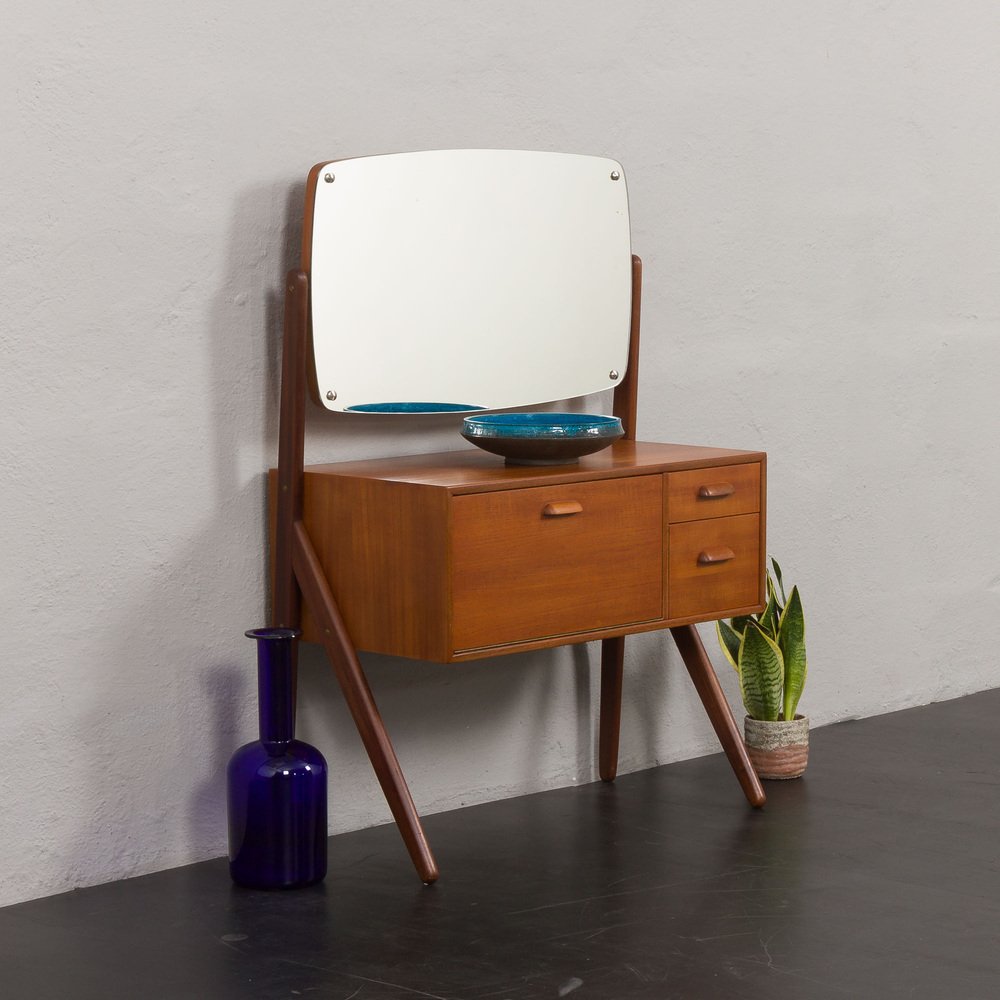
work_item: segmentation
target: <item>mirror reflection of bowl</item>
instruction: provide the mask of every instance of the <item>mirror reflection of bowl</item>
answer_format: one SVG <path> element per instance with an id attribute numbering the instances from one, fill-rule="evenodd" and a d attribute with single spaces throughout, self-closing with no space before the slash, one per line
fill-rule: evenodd
<path id="1" fill-rule="evenodd" d="M 508 465 L 560 465 L 577 463 L 580 457 L 601 451 L 623 436 L 622 422 L 619 417 L 577 413 L 518 412 L 488 414 L 466 417 L 463 422 L 462 436 L 485 451 L 504 457 Z"/>

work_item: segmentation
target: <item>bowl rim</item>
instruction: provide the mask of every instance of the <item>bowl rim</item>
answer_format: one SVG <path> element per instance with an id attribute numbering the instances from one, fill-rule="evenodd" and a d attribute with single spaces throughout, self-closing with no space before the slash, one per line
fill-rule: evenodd
<path id="1" fill-rule="evenodd" d="M 487 434 L 536 437 L 577 435 L 606 433 L 610 436 L 622 432 L 623 428 L 620 417 L 610 415 L 579 413 L 531 412 L 480 414 L 463 418 L 463 432 L 479 436 Z"/>

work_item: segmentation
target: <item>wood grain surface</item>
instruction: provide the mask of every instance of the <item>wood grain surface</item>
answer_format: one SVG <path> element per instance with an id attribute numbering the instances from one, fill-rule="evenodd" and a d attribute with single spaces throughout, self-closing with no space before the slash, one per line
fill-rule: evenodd
<path id="1" fill-rule="evenodd" d="M 453 649 L 462 650 L 662 618 L 661 541 L 662 477 L 655 475 L 456 497 L 453 501 Z M 578 504 L 581 512 L 565 517 L 545 516 L 547 505 Z"/>
<path id="2" fill-rule="evenodd" d="M 762 602 L 763 515 L 714 516 L 672 523 L 671 512 L 732 510 L 732 504 L 763 510 L 764 457 L 761 453 L 619 441 L 600 461 L 565 467 L 507 468 L 491 455 L 463 452 L 307 467 L 304 479 L 304 520 L 353 642 L 358 649 L 438 662 L 457 662 L 510 652 L 602 639 L 759 610 Z M 301 620 L 305 640 L 319 641 L 315 620 L 307 606 Z M 699 507 L 695 498 L 703 486 L 733 485 Z M 729 549 L 733 559 L 712 562 Z M 669 501 L 672 486 L 681 506 Z"/>
<path id="3" fill-rule="evenodd" d="M 667 496 L 668 518 L 670 522 L 677 522 L 758 512 L 760 508 L 761 465 L 755 462 L 744 464 L 702 468 L 670 473 L 667 478 Z"/>
<path id="4" fill-rule="evenodd" d="M 349 633 L 356 648 L 426 660 L 445 660 L 449 655 L 448 500 L 446 491 L 379 480 L 316 475 L 305 471 L 305 503 L 304 520 Z M 313 618 L 307 606 L 303 619 L 303 635 L 306 640 L 319 641 Z"/>
<path id="5" fill-rule="evenodd" d="M 501 458 L 490 455 L 473 446 L 450 452 L 307 466 L 307 472 L 318 475 L 359 477 L 442 487 L 456 494 L 521 488 L 707 467 L 761 462 L 764 453 L 674 444 L 666 444 L 620 440 L 602 452 L 582 458 L 576 465 L 544 467 L 507 467 Z"/>
<path id="6" fill-rule="evenodd" d="M 669 525 L 669 546 L 670 558 L 668 596 L 668 614 L 670 618 L 682 618 L 688 615 L 703 615 L 707 618 L 720 617 L 729 609 L 755 603 L 759 592 L 759 577 L 762 572 L 759 547 L 759 514 L 747 514 L 673 524 Z M 721 551 L 732 552 L 732 557 L 720 562 L 704 558 Z"/>

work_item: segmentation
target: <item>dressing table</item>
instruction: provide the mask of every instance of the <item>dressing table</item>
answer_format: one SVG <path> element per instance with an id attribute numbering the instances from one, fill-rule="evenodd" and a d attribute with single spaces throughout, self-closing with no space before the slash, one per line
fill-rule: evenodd
<path id="1" fill-rule="evenodd" d="M 304 640 L 323 644 L 415 867 L 424 883 L 438 878 L 436 864 L 356 651 L 360 650 L 450 664 L 573 643 L 601 640 L 599 776 L 610 782 L 617 772 L 624 646 L 627 634 L 668 628 L 749 803 L 760 807 L 765 797 L 694 623 L 760 611 L 764 605 L 766 454 L 635 440 L 642 263 L 630 251 L 624 173 L 619 163 L 602 158 L 515 151 L 465 150 L 391 155 L 322 163 L 308 176 L 302 264 L 286 281 L 278 468 L 270 473 L 273 625 L 301 628 Z M 609 388 L 626 435 L 608 449 L 563 466 L 515 466 L 477 449 L 304 467 L 305 396 L 342 415 L 345 426 L 365 412 L 495 409 L 570 398 Z"/>

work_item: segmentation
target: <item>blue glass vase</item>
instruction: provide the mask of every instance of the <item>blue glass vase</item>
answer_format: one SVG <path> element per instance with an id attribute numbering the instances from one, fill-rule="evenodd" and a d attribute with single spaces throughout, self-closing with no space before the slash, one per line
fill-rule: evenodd
<path id="1" fill-rule="evenodd" d="M 244 886 L 266 889 L 296 888 L 324 879 L 327 865 L 327 772 L 325 759 L 315 747 L 294 738 L 293 646 L 300 633 L 293 629 L 267 628 L 247 631 L 245 635 L 257 641 L 260 739 L 242 746 L 232 756 L 227 771 L 230 873 L 234 881 Z"/>

